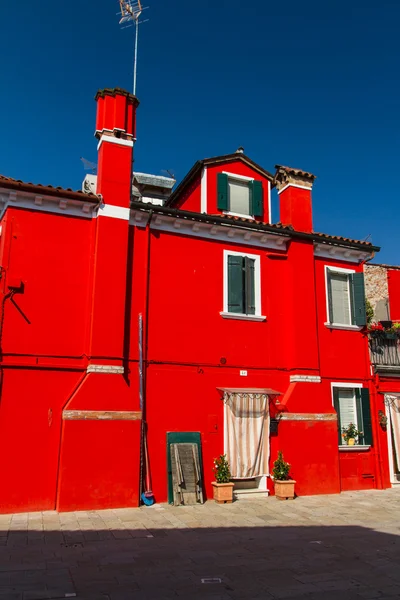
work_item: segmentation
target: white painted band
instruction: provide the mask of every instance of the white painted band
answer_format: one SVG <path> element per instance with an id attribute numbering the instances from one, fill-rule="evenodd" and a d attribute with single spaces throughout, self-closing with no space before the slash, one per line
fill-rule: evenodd
<path id="1" fill-rule="evenodd" d="M 285 191 L 288 187 L 293 187 L 306 190 L 310 192 L 312 191 L 310 187 L 308 187 L 296 184 L 289 183 L 280 190 L 278 191 L 278 195 L 279 195 Z"/>
<path id="2" fill-rule="evenodd" d="M 302 375 L 291 375 L 290 378 L 290 383 L 300 382 L 315 383 L 321 383 L 321 378 L 320 376 Z"/>
<path id="3" fill-rule="evenodd" d="M 290 421 L 337 421 L 337 415 L 330 413 L 282 413 L 279 420 Z"/>
<path id="4" fill-rule="evenodd" d="M 254 178 L 237 174 L 235 173 L 223 171 L 223 174 L 228 175 L 229 178 L 246 181 L 251 182 L 249 181 L 254 181 Z"/>
<path id="5" fill-rule="evenodd" d="M 99 207 L 98 216 L 114 218 L 125 220 L 129 220 L 130 216 L 130 209 L 126 207 L 116 206 L 108 204 L 103 204 Z"/>
<path id="6" fill-rule="evenodd" d="M 131 140 L 126 140 L 124 139 L 106 135 L 102 135 L 98 143 L 97 150 L 99 150 L 103 141 L 123 146 L 131 147 L 132 148 L 134 144 L 135 143 Z"/>
<path id="7" fill-rule="evenodd" d="M 125 369 L 121 366 L 109 365 L 102 365 L 92 364 L 87 367 L 87 373 L 98 373 L 119 374 L 123 374 Z"/>

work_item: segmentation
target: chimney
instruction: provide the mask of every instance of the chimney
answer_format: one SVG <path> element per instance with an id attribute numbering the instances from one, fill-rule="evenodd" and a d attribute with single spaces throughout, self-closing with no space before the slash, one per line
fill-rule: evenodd
<path id="1" fill-rule="evenodd" d="M 276 173 L 275 178 L 276 186 L 278 191 L 280 207 L 280 221 L 285 225 L 292 225 L 295 230 L 306 232 L 313 232 L 312 219 L 312 205 L 311 192 L 314 181 L 316 177 L 312 174 L 301 170 L 279 165 L 275 165 Z"/>
<path id="2" fill-rule="evenodd" d="M 99 141 L 98 146 L 98 160 L 97 193 L 102 195 L 104 204 L 117 206 L 129 209 L 131 196 L 133 152 L 133 146 L 136 139 L 136 110 L 139 102 L 135 96 L 120 88 L 106 89 L 97 92 L 95 99 L 97 101 L 96 136 Z"/>

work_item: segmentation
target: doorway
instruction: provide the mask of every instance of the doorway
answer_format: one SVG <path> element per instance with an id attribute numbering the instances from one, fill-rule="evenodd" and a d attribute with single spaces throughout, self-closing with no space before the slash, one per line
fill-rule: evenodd
<path id="1" fill-rule="evenodd" d="M 234 491 L 238 496 L 257 492 L 267 492 L 267 477 L 269 473 L 269 421 L 268 398 L 267 394 L 255 393 L 237 392 L 225 395 L 224 426 L 224 451 L 229 462 L 232 478 L 235 483 Z"/>
<path id="2" fill-rule="evenodd" d="M 390 478 L 392 484 L 400 484 L 400 394 L 385 394 L 385 401 L 387 417 L 388 417 L 387 432 L 389 458 Z"/>

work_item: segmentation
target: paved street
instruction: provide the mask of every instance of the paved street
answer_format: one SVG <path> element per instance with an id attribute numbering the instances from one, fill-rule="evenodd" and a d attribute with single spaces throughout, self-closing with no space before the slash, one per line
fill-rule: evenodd
<path id="1" fill-rule="evenodd" d="M 0 600 L 39 600 L 71 597 L 81 600 L 132 600 L 171 598 L 204 599 L 302 598 L 330 600 L 389 598 L 400 597 L 400 488 L 394 490 L 347 493 L 341 495 L 297 498 L 294 502 L 280 502 L 273 498 L 243 499 L 231 505 L 218 505 L 212 502 L 196 507 L 174 507 L 159 505 L 149 508 L 112 510 L 58 514 L 51 512 L 0 516 Z"/>

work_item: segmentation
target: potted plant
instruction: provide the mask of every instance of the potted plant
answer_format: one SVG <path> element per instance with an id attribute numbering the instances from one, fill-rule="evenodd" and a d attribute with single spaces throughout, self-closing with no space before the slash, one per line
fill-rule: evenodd
<path id="1" fill-rule="evenodd" d="M 217 503 L 232 503 L 233 499 L 233 490 L 234 484 L 231 480 L 231 476 L 229 464 L 226 455 L 220 455 L 218 458 L 214 459 L 214 466 L 213 471 L 215 476 L 215 480 L 212 484 L 213 488 L 213 497 Z"/>
<path id="2" fill-rule="evenodd" d="M 342 430 L 342 436 L 344 439 L 347 445 L 352 446 L 358 443 L 358 438 L 363 435 L 363 432 L 358 430 L 355 425 L 356 424 L 350 423 L 347 427 L 343 427 Z"/>
<path id="3" fill-rule="evenodd" d="M 296 481 L 290 478 L 290 464 L 284 460 L 282 451 L 279 450 L 277 460 L 275 460 L 272 475 L 274 481 L 275 495 L 278 500 L 290 499 L 295 499 L 295 485 Z"/>

